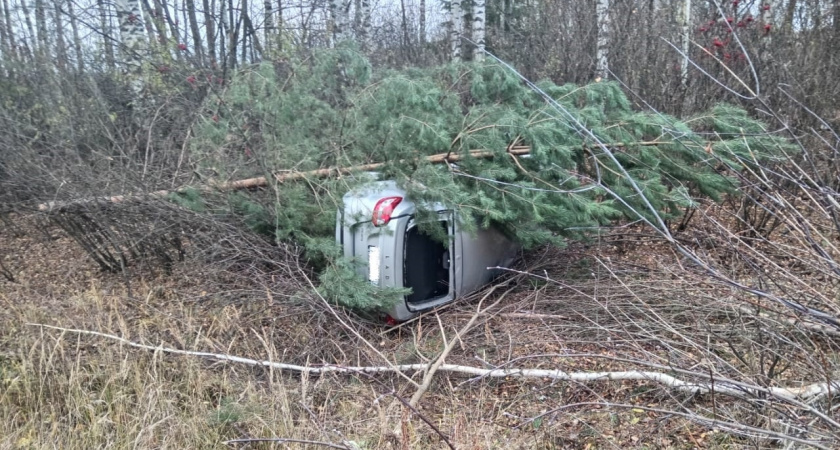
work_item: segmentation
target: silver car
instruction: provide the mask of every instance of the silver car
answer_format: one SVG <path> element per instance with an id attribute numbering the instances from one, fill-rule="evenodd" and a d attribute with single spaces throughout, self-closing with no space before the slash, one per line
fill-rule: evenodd
<path id="1" fill-rule="evenodd" d="M 470 232 L 463 230 L 453 210 L 441 204 L 431 205 L 431 210 L 437 213 L 437 222 L 449 239 L 436 239 L 421 230 L 415 217 L 416 204 L 406 197 L 406 192 L 393 181 L 377 181 L 346 194 L 343 199 L 344 209 L 339 211 L 335 238 L 342 247 L 345 257 L 364 262 L 358 266 L 358 273 L 372 283 L 382 287 L 408 287 L 413 291 L 386 313 L 397 321 L 409 320 L 425 310 L 451 302 L 480 288 L 498 275 L 498 271 L 488 268 L 511 265 L 520 247 L 496 229 L 480 229 Z"/>

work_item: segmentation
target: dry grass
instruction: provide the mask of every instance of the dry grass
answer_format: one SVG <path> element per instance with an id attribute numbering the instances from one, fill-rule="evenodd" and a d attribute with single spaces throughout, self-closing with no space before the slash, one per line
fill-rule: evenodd
<path id="1" fill-rule="evenodd" d="M 385 365 L 382 356 L 394 363 L 430 362 L 472 316 L 475 305 L 466 301 L 390 330 L 335 310 L 335 314 L 354 329 L 346 329 L 312 292 L 296 267 L 281 273 L 217 273 L 206 267 L 179 266 L 169 277 L 131 276 L 131 297 L 122 276 L 101 274 L 55 229 L 57 239 L 49 242 L 32 233 L 15 238 L 5 228 L 1 239 L 6 265 L 17 269 L 18 282 L 3 284 L 0 293 L 0 448 L 319 448 L 301 443 L 224 444 L 225 440 L 270 437 L 334 443 L 353 441 L 361 448 L 446 448 L 439 435 L 395 398 L 410 398 L 416 388 L 397 375 L 328 375 L 313 377 L 130 348 L 108 341 L 25 325 L 39 323 L 112 333 L 138 342 L 300 364 Z M 483 367 L 508 365 L 581 371 L 641 369 L 654 364 L 766 385 L 819 381 L 834 374 L 814 372 L 838 366 L 833 338 L 807 333 L 772 316 L 746 315 L 739 307 L 742 294 L 680 266 L 662 243 L 602 244 L 530 252 L 524 265 L 548 279 L 518 276 L 516 289 L 461 338 L 446 362 Z M 783 403 L 746 402 L 711 396 L 688 396 L 651 383 L 630 381 L 587 384 L 515 379 L 475 380 L 439 373 L 417 409 L 459 448 L 728 448 L 777 446 L 780 442 L 732 429 L 725 423 L 737 423 L 784 434 L 799 426 L 811 426 L 803 439 L 835 436 L 811 414 Z M 769 363 L 782 351 L 788 370 L 768 377 Z M 371 342 L 382 357 L 361 341 Z"/>

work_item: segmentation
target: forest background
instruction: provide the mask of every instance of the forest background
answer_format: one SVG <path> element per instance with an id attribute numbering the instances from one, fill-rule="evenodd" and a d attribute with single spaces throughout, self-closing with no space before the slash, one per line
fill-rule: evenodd
<path id="1" fill-rule="evenodd" d="M 832 449 L 840 438 L 835 398 L 840 307 L 838 126 L 840 122 L 840 1 L 577 1 L 328 2 L 3 0 L 0 21 L 0 216 L 3 224 L 0 359 L 0 446 L 28 448 L 66 441 L 69 446 L 242 446 L 266 435 L 278 443 L 359 447 L 526 447 L 807 445 Z M 446 195 L 459 195 L 436 168 L 404 163 L 433 153 L 497 151 L 496 162 L 521 145 L 537 151 L 533 159 L 461 166 L 534 191 L 545 175 L 575 178 L 571 190 L 594 186 L 572 220 L 554 221 L 559 194 L 534 194 L 521 204 L 544 205 L 544 227 L 514 232 L 529 243 L 521 265 L 483 299 L 386 330 L 337 306 L 378 301 L 370 287 L 344 279 L 327 241 L 337 202 L 350 177 L 313 176 L 322 169 L 383 162 L 390 176 L 431 181 Z M 424 114 L 421 127 L 396 128 L 399 138 L 377 144 L 363 140 L 389 135 L 378 127 L 408 110 Z M 136 350 L 31 324 L 97 331 L 151 346 Z M 223 353 L 299 366 L 247 369 L 209 364 Z M 522 224 L 487 192 L 482 217 Z M 546 173 L 558 140 L 570 156 L 558 173 Z M 553 134 L 563 110 L 583 124 L 567 135 Z M 232 193 L 224 183 L 262 176 L 261 186 Z M 213 352 L 200 360 L 164 355 L 162 348 Z M 500 123 L 516 132 L 479 134 Z M 352 366 L 351 374 L 318 372 Z"/>

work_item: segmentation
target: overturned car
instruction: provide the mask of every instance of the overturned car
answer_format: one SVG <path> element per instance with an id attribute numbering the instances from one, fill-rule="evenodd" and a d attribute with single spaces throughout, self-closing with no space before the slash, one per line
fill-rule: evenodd
<path id="1" fill-rule="evenodd" d="M 336 240 L 342 246 L 345 257 L 358 260 L 357 273 L 379 287 L 403 287 L 411 289 L 411 293 L 386 312 L 392 318 L 399 321 L 408 320 L 425 310 L 451 302 L 480 288 L 498 275 L 498 271 L 489 268 L 510 265 L 517 257 L 518 245 L 496 229 L 463 230 L 455 211 L 441 204 L 430 205 L 437 219 L 432 223 L 422 227 L 417 216 L 417 206 L 394 181 L 378 181 L 347 193 L 343 199 L 344 210 L 339 211 L 336 229 Z M 444 233 L 435 233 L 448 239 L 436 238 L 420 229 L 428 230 L 432 227 L 439 227 Z"/>

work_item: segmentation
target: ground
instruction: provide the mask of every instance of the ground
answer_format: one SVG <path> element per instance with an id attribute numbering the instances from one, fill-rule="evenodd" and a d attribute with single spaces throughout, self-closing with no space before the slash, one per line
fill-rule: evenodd
<path id="1" fill-rule="evenodd" d="M 20 217 L 0 227 L 0 259 L 15 280 L 0 280 L 0 448 L 320 448 L 316 443 L 224 443 L 235 439 L 276 438 L 357 446 L 366 449 L 409 448 L 448 448 L 443 437 L 458 449 L 511 448 L 727 448 L 774 446 L 772 441 L 747 439 L 686 418 L 699 411 L 726 422 L 738 418 L 755 426 L 766 426 L 729 399 L 685 394 L 642 381 L 575 383 L 538 379 L 471 379 L 463 375 L 439 372 L 415 412 L 402 406 L 416 388 L 400 375 L 335 374 L 315 376 L 130 347 L 109 339 L 44 328 L 40 324 L 112 334 L 139 343 L 305 365 L 379 366 L 432 361 L 450 339 L 459 341 L 445 362 L 479 367 L 508 366 L 576 371 L 645 370 L 637 361 L 687 367 L 704 364 L 704 354 L 685 335 L 701 330 L 708 339 L 719 339 L 730 327 L 719 316 L 732 292 L 680 268 L 680 259 L 663 242 L 636 229 L 560 249 L 547 247 L 527 252 L 516 270 L 500 281 L 506 285 L 484 301 L 483 307 L 494 303 L 465 334 L 458 333 L 476 312 L 482 293 L 395 328 L 324 303 L 313 291 L 306 271 L 295 266 L 269 270 L 252 267 L 218 269 L 187 257 L 167 274 L 136 269 L 122 274 L 103 273 L 63 231 L 34 217 Z M 423 374 L 406 374 L 418 382 Z"/>

